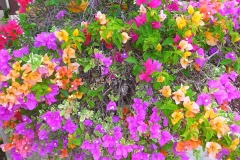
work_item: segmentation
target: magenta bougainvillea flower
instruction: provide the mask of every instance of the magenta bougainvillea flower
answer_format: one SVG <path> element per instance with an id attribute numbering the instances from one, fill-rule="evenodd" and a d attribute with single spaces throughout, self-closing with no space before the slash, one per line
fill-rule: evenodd
<path id="1" fill-rule="evenodd" d="M 64 17 L 64 16 L 66 12 L 65 10 L 61 10 L 63 11 L 59 11 L 56 16 L 55 16 L 57 20 L 58 20 Z"/>
<path id="2" fill-rule="evenodd" d="M 67 119 L 63 127 L 61 128 L 66 131 L 70 134 L 74 133 L 76 131 L 77 125 L 76 127 L 75 123 L 72 123 L 74 122 L 70 119 Z"/>
<path id="3" fill-rule="evenodd" d="M 21 48 L 18 50 L 14 50 L 13 52 L 13 56 L 16 58 L 20 58 L 29 53 L 29 51 L 28 46 L 24 46 L 26 47 Z"/>
<path id="4" fill-rule="evenodd" d="M 152 8 L 156 8 L 160 6 L 161 4 L 161 0 L 151 0 L 151 1 L 147 3 L 148 7 Z"/>
<path id="5" fill-rule="evenodd" d="M 49 126 L 51 130 L 51 131 L 55 131 L 61 128 L 62 117 L 60 116 L 60 112 L 58 111 L 53 112 L 49 111 L 47 112 L 41 116 L 41 120 L 42 118 Z"/>
<path id="6" fill-rule="evenodd" d="M 48 49 L 56 50 L 57 49 L 56 38 L 55 34 L 53 33 L 42 32 L 42 33 L 37 35 L 35 38 L 34 46 L 36 47 L 40 47 L 43 46 L 47 48 Z"/>
<path id="7" fill-rule="evenodd" d="M 137 27 L 139 27 L 145 23 L 146 23 L 146 14 L 143 14 L 139 15 L 136 17 L 135 18 L 136 23 Z"/>
<path id="8" fill-rule="evenodd" d="M 224 58 L 230 59 L 235 61 L 236 59 L 235 53 L 234 52 L 230 52 L 224 56 L 226 57 Z"/>
<path id="9" fill-rule="evenodd" d="M 159 29 L 161 27 L 161 23 L 156 21 L 157 22 L 151 22 L 151 24 L 152 28 L 157 29 Z"/>
<path id="10" fill-rule="evenodd" d="M 109 110 L 107 111 L 112 110 L 116 110 L 116 102 L 110 101 L 107 106 L 106 110 Z"/>
<path id="11" fill-rule="evenodd" d="M 136 0 L 136 4 L 139 5 L 140 5 L 147 2 L 147 0 Z"/>

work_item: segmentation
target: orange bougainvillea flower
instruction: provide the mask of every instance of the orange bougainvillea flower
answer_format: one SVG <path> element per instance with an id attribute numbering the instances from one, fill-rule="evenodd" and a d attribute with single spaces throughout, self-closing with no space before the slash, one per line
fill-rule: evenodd
<path id="1" fill-rule="evenodd" d="M 62 58 L 63 62 L 68 64 L 71 63 L 70 60 L 72 58 L 76 58 L 75 54 L 75 50 L 69 46 L 68 47 L 64 49 Z"/>
<path id="2" fill-rule="evenodd" d="M 181 58 L 180 63 L 183 68 L 186 69 L 188 65 L 189 64 L 193 62 L 193 60 L 189 60 L 186 58 Z"/>
<path id="3" fill-rule="evenodd" d="M 236 149 L 239 144 L 239 138 L 237 138 L 233 140 L 229 148 L 230 151 L 232 151 Z"/>
<path id="4" fill-rule="evenodd" d="M 170 97 L 171 95 L 171 90 L 170 86 L 165 86 L 160 90 L 158 91 L 161 92 L 164 97 Z"/>
<path id="5" fill-rule="evenodd" d="M 183 92 L 179 89 L 180 90 L 178 90 L 175 92 L 173 92 L 173 97 L 172 97 L 175 101 L 176 104 L 180 104 L 181 101 L 183 101 L 185 96 Z"/>
<path id="6" fill-rule="evenodd" d="M 193 66 L 196 71 L 200 71 L 201 70 L 200 66 L 196 63 L 194 63 Z"/>
<path id="7" fill-rule="evenodd" d="M 80 65 L 77 63 L 76 62 L 68 64 L 68 69 L 73 71 L 73 72 L 77 73 L 80 71 L 78 69 Z"/>
<path id="8" fill-rule="evenodd" d="M 225 111 L 228 111 L 228 102 L 223 102 L 221 106 L 220 104 L 220 108 Z"/>
<path id="9" fill-rule="evenodd" d="M 178 110 L 177 110 L 170 116 L 172 117 L 171 121 L 173 125 L 174 125 L 180 121 L 184 116 L 183 112 L 182 114 L 182 109 Z"/>
<path id="10" fill-rule="evenodd" d="M 54 33 L 55 35 L 59 40 L 59 41 L 63 41 L 68 42 L 68 32 L 67 32 L 64 30 L 59 30 L 61 31 L 57 31 Z"/>
<path id="11" fill-rule="evenodd" d="M 177 152 L 185 152 L 185 143 L 180 141 L 181 142 L 177 142 L 176 148 L 175 148 Z"/>
<path id="12" fill-rule="evenodd" d="M 61 159 L 69 157 L 68 156 L 68 150 L 66 149 L 61 149 L 61 153 L 60 157 Z"/>
<path id="13" fill-rule="evenodd" d="M 25 84 L 27 82 L 31 84 L 32 85 L 34 85 L 38 82 L 42 82 L 42 77 L 40 76 L 42 76 L 38 71 L 34 71 L 34 72 L 29 73 L 25 79 L 24 77 L 25 82 L 24 80 Z"/>
<path id="14" fill-rule="evenodd" d="M 216 130 L 217 134 L 217 137 L 220 138 L 224 135 L 226 135 L 230 130 L 227 124 L 225 124 L 225 118 L 223 117 L 218 117 L 214 118 L 214 119 L 210 121 L 210 124 L 213 130 Z"/>
<path id="15" fill-rule="evenodd" d="M 215 158 L 217 154 L 218 152 L 219 154 L 219 150 L 220 151 L 222 147 L 217 143 L 213 142 L 207 142 L 206 145 L 207 150 L 208 154 L 211 159 L 215 159 Z"/>
<path id="16" fill-rule="evenodd" d="M 217 45 L 218 39 L 217 38 L 213 36 L 211 32 L 207 32 L 203 33 L 205 34 L 207 44 L 211 46 L 213 46 Z"/>
<path id="17" fill-rule="evenodd" d="M 12 79 L 12 81 L 16 81 L 14 80 L 20 76 L 20 73 L 18 71 L 14 70 L 10 70 L 9 74 L 7 75 L 7 79 Z"/>
<path id="18" fill-rule="evenodd" d="M 88 5 L 88 0 L 82 0 L 80 4 L 77 4 L 75 0 L 72 0 L 68 6 L 66 8 L 75 13 L 79 13 L 85 11 Z"/>
<path id="19" fill-rule="evenodd" d="M 76 78 L 76 80 L 75 78 L 73 82 L 71 82 L 71 86 L 69 90 L 69 92 L 74 91 L 72 90 L 77 90 L 77 87 L 81 85 L 83 85 L 82 79 L 80 78 Z"/>
<path id="20" fill-rule="evenodd" d="M 204 118 L 209 119 L 207 118 L 213 119 L 217 116 L 215 112 L 214 112 L 212 108 L 208 107 L 206 107 L 204 108 L 206 112 L 204 116 Z"/>
<path id="21" fill-rule="evenodd" d="M 84 92 L 76 92 L 73 96 L 75 97 L 73 98 L 82 99 L 83 93 Z"/>
<path id="22" fill-rule="evenodd" d="M 19 71 L 21 70 L 20 62 L 15 62 L 12 67 L 14 70 Z"/>
<path id="23" fill-rule="evenodd" d="M 161 149 L 160 152 L 161 153 L 166 157 L 168 154 L 165 150 Z"/>
<path id="24" fill-rule="evenodd" d="M 189 89 L 189 86 L 185 86 L 181 84 L 180 90 L 185 94 L 186 94 L 188 89 Z"/>

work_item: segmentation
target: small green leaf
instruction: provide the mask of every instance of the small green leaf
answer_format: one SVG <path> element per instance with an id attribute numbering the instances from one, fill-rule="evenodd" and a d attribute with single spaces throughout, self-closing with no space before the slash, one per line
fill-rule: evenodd
<path id="1" fill-rule="evenodd" d="M 91 68 L 91 65 L 89 64 L 85 66 L 84 69 L 84 73 L 88 72 Z"/>
<path id="2" fill-rule="evenodd" d="M 131 63 L 137 64 L 138 62 L 136 58 L 132 57 L 129 57 L 125 59 L 126 62 Z"/>
<path id="3" fill-rule="evenodd" d="M 162 46 L 168 45 L 173 43 L 174 41 L 172 40 L 174 39 L 169 37 L 163 41 Z"/>

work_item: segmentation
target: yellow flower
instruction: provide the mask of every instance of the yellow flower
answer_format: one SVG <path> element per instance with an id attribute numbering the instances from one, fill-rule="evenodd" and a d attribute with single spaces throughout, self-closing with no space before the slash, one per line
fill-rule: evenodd
<path id="1" fill-rule="evenodd" d="M 183 106 L 188 109 L 185 114 L 186 117 L 195 117 L 196 114 L 200 112 L 199 106 L 194 102 L 191 102 L 189 97 L 185 97 L 184 99 Z"/>
<path id="2" fill-rule="evenodd" d="M 209 119 L 207 118 L 213 119 L 217 116 L 215 112 L 214 112 L 212 108 L 207 108 L 205 113 L 204 118 Z"/>
<path id="3" fill-rule="evenodd" d="M 185 94 L 186 94 L 188 89 L 189 89 L 189 86 L 184 86 L 181 84 L 180 90 Z"/>
<path id="4" fill-rule="evenodd" d="M 13 67 L 14 70 L 19 71 L 21 70 L 20 62 L 15 62 L 12 67 Z"/>
<path id="5" fill-rule="evenodd" d="M 194 9 L 192 5 L 189 5 L 188 8 L 188 12 L 189 14 L 193 14 L 194 13 Z"/>
<path id="6" fill-rule="evenodd" d="M 236 138 L 236 139 L 232 141 L 232 143 L 229 148 L 230 151 L 232 151 L 236 149 L 237 147 L 238 144 L 239 146 L 239 138 Z"/>
<path id="7" fill-rule="evenodd" d="M 165 77 L 163 76 L 159 76 L 157 80 L 157 82 L 162 83 L 165 79 Z"/>
<path id="8" fill-rule="evenodd" d="M 189 30 L 185 33 L 185 37 L 190 37 L 192 35 L 192 31 L 190 30 Z"/>
<path id="9" fill-rule="evenodd" d="M 63 62 L 66 63 L 70 63 L 70 58 L 76 58 L 75 54 L 75 50 L 73 49 L 69 46 L 68 47 L 64 49 L 62 57 Z"/>
<path id="10" fill-rule="evenodd" d="M 112 37 L 113 33 L 112 29 L 111 31 L 109 31 L 106 37 L 108 39 Z"/>
<path id="11" fill-rule="evenodd" d="M 77 92 L 74 96 L 74 98 L 81 99 L 83 95 L 83 93 L 81 92 Z"/>
<path id="12" fill-rule="evenodd" d="M 187 58 L 187 57 L 191 56 L 191 52 L 184 52 L 183 57 L 183 58 Z"/>
<path id="13" fill-rule="evenodd" d="M 124 32 L 122 32 L 122 43 L 126 44 L 125 43 L 132 37 L 128 36 L 128 33 Z"/>
<path id="14" fill-rule="evenodd" d="M 202 20 L 204 15 L 205 14 L 201 14 L 198 10 L 197 13 L 196 11 L 192 17 L 192 20 L 193 24 L 198 25 L 196 26 L 203 25 L 204 24 Z"/>
<path id="15" fill-rule="evenodd" d="M 230 130 L 227 124 L 225 124 L 225 118 L 223 117 L 218 117 L 214 118 L 214 119 L 210 121 L 211 128 L 214 130 L 216 130 L 217 134 L 217 137 L 220 138 L 224 135 L 226 135 Z"/>
<path id="16" fill-rule="evenodd" d="M 184 116 L 182 112 L 178 110 L 179 111 L 176 111 L 171 115 L 172 117 L 171 121 L 173 125 L 174 125 L 180 121 L 178 120 L 181 120 Z"/>
<path id="17" fill-rule="evenodd" d="M 68 42 L 68 32 L 67 32 L 64 30 L 59 30 L 61 31 L 57 31 L 56 30 L 55 35 L 59 40 L 59 41 L 63 41 Z"/>
<path id="18" fill-rule="evenodd" d="M 186 58 L 181 58 L 180 62 L 182 67 L 183 67 L 185 70 L 188 65 L 189 64 L 194 60 L 189 60 Z"/>
<path id="19" fill-rule="evenodd" d="M 170 86 L 165 86 L 160 90 L 158 91 L 161 92 L 164 97 L 170 97 L 171 95 L 171 90 Z"/>
<path id="20" fill-rule="evenodd" d="M 218 152 L 219 154 L 219 150 L 220 151 L 222 147 L 217 143 L 213 142 L 207 142 L 206 145 L 207 150 L 208 154 L 211 159 L 215 159 L 215 158 L 217 154 Z"/>
<path id="21" fill-rule="evenodd" d="M 73 32 L 73 36 L 77 37 L 79 34 L 79 30 L 76 28 Z"/>
<path id="22" fill-rule="evenodd" d="M 173 96 L 174 94 L 173 99 L 174 99 L 176 104 L 180 104 L 180 102 L 184 100 L 185 96 L 183 92 L 179 89 L 180 90 L 178 90 L 175 92 L 173 92 Z"/>
<path id="23" fill-rule="evenodd" d="M 176 20 L 178 28 L 181 29 L 186 26 L 186 19 L 185 21 L 184 17 L 177 17 Z"/>
<path id="24" fill-rule="evenodd" d="M 161 44 L 159 42 L 156 48 L 158 52 L 161 52 L 162 48 Z"/>

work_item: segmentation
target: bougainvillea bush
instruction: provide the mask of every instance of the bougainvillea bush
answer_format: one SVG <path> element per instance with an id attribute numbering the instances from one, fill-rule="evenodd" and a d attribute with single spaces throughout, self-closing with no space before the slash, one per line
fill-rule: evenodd
<path id="1" fill-rule="evenodd" d="M 188 160 L 188 152 L 193 152 L 196 159 L 201 159 L 200 148 L 206 153 L 206 157 L 213 159 L 240 159 L 240 114 L 239 109 L 240 89 L 240 47 L 239 23 L 240 5 L 238 0 L 202 0 L 194 2 L 159 0 L 113 1 L 107 3 L 95 0 L 69 1 L 36 0 L 33 4 L 32 0 L 17 0 L 20 5 L 19 15 L 20 21 L 9 20 L 0 26 L 0 114 L 1 126 L 10 137 L 9 142 L 1 145 L 2 150 L 10 153 L 13 160 L 20 160 L 29 157 L 34 153 L 50 159 L 71 159 L 75 160 L 90 159 L 99 160 L 122 159 L 145 160 L 173 160 L 177 159 Z M 34 18 L 33 11 L 36 16 L 50 12 L 51 16 L 37 18 L 36 22 L 26 23 Z M 44 5 L 41 10 L 38 5 Z"/>

